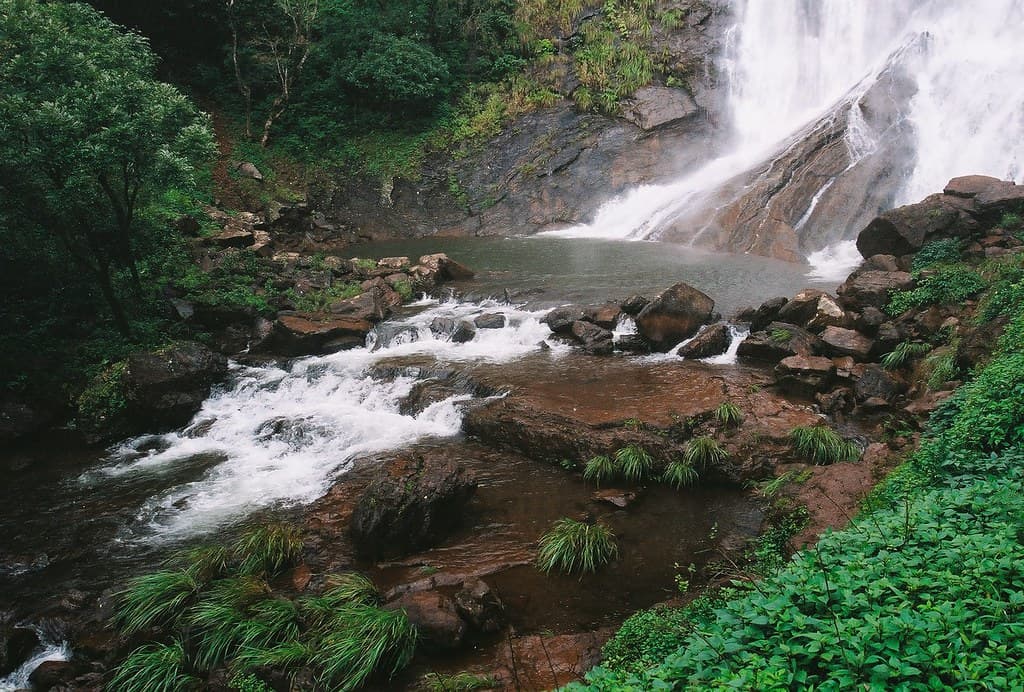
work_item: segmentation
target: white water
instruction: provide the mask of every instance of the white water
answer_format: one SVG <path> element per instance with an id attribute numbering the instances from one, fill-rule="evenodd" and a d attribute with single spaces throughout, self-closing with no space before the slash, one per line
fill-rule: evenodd
<path id="1" fill-rule="evenodd" d="M 736 0 L 734 8 L 736 23 L 729 33 L 725 59 L 733 133 L 730 151 L 671 184 L 641 186 L 602 205 L 591 223 L 551 233 L 563 237 L 641 240 L 654 237 L 683 212 L 701 208 L 725 182 L 766 162 L 800 136 L 801 132 L 843 101 L 855 102 L 891 59 L 906 60 L 919 89 L 906 115 L 914 125 L 917 160 L 910 181 L 898 181 L 901 202 L 914 201 L 941 188 L 953 176 L 975 173 L 1020 180 L 1024 158 L 1024 78 L 1019 49 L 1024 21 L 1024 0 L 986 0 L 980 3 L 963 0 L 770 0 Z M 853 109 L 845 138 L 853 162 L 875 153 L 874 141 L 858 107 Z M 815 257 L 817 276 L 840 276 L 839 265 L 823 270 L 823 262 L 846 257 L 845 245 Z M 925 34 L 927 50 L 916 52 L 899 50 Z M 819 190 L 803 215 L 805 224 L 823 190 Z"/>
<path id="2" fill-rule="evenodd" d="M 405 447 L 422 439 L 451 437 L 459 434 L 462 414 L 459 406 L 469 395 L 451 397 L 432 404 L 416 415 L 402 415 L 398 406 L 417 381 L 414 376 L 401 376 L 391 380 L 373 377 L 369 368 L 390 357 L 425 354 L 439 363 L 465 361 L 508 362 L 540 348 L 538 344 L 552 333 L 536 313 L 492 302 L 468 303 L 423 301 L 424 311 L 414 316 L 385 324 L 385 330 L 404 329 L 392 342 L 377 348 L 377 336 L 371 333 L 366 347 L 292 362 L 288 367 L 236 367 L 232 386 L 211 396 L 187 428 L 164 435 L 139 437 L 122 444 L 101 467 L 82 475 L 81 482 L 96 484 L 116 483 L 177 474 L 199 467 L 200 477 L 177 483 L 147 500 L 136 518 L 145 529 L 138 538 L 156 537 L 171 539 L 207 532 L 260 508 L 309 502 L 324 494 L 336 477 L 350 469 L 355 458 Z M 509 322 L 503 329 L 480 329 L 473 340 L 459 345 L 429 331 L 434 317 L 470 320 L 486 312 L 501 312 Z M 570 347 L 552 343 L 550 352 L 556 357 Z"/>
<path id="3" fill-rule="evenodd" d="M 29 677 L 39 666 L 48 661 L 66 661 L 70 659 L 71 652 L 67 642 L 51 643 L 43 642 L 43 648 L 37 651 L 17 669 L 4 678 L 0 678 L 0 692 L 12 692 L 30 689 Z"/>

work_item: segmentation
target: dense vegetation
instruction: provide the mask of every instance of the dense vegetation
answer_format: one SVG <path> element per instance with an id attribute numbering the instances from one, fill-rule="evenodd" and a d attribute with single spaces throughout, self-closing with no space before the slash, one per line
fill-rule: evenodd
<path id="1" fill-rule="evenodd" d="M 854 687 L 928 689 L 964 688 L 1015 689 L 1024 685 L 1024 557 L 1019 546 L 1024 509 L 1024 294 L 1017 290 L 1024 265 L 1018 255 L 968 267 L 942 247 L 933 247 L 917 270 L 933 269 L 932 276 L 969 277 L 962 285 L 958 279 L 939 292 L 917 292 L 911 301 L 923 305 L 959 300 L 968 285 L 972 294 L 984 289 L 977 318 L 981 325 L 994 318 L 1011 318 L 991 360 L 936 411 L 921 446 L 870 496 L 863 513 L 846 529 L 825 535 L 815 547 L 799 553 L 757 582 L 738 581 L 683 608 L 646 611 L 631 618 L 606 647 L 604 664 L 587 674 L 592 689 L 849 689 Z M 892 301 L 902 309 L 907 294 L 896 294 Z"/>

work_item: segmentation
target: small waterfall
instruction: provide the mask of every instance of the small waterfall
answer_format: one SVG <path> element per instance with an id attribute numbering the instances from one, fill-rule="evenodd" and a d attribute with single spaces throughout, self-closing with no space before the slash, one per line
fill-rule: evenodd
<path id="1" fill-rule="evenodd" d="M 232 383 L 210 397 L 188 427 L 170 434 L 136 437 L 113 450 L 105 464 L 84 474 L 79 481 L 88 484 L 150 482 L 165 488 L 149 497 L 136 516 L 140 537 L 175 539 L 208 532 L 261 508 L 307 503 L 324 494 L 334 479 L 350 469 L 354 459 L 404 447 L 423 439 L 453 437 L 461 432 L 461 403 L 473 395 L 456 393 L 412 413 L 401 405 L 420 380 L 420 368 L 401 368 L 381 376 L 380 362 L 402 356 L 428 356 L 438 363 L 479 361 L 508 362 L 535 350 L 551 333 L 538 314 L 489 300 L 477 303 L 421 301 L 422 313 L 383 324 L 367 337 L 367 347 L 294 361 L 286 366 L 234 366 Z M 501 313 L 507 322 L 503 328 L 479 329 L 472 340 L 455 344 L 436 323 L 471 321 L 484 313 Z M 555 356 L 570 349 L 566 344 L 551 344 Z"/>
<path id="2" fill-rule="evenodd" d="M 20 690 L 27 690 L 33 688 L 29 681 L 31 674 L 42 664 L 49 661 L 68 661 L 72 655 L 67 641 L 51 642 L 47 640 L 44 632 L 39 632 L 42 639 L 41 647 L 37 650 L 18 668 L 5 677 L 0 678 L 0 692 L 14 692 Z"/>

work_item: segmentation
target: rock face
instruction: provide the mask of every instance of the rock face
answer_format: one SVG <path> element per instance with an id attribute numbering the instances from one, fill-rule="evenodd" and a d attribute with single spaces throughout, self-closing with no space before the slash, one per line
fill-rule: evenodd
<path id="1" fill-rule="evenodd" d="M 867 360 L 874 347 L 874 341 L 854 330 L 837 327 L 827 327 L 821 336 L 827 351 L 836 356 L 851 356 L 862 361 Z"/>
<path id="2" fill-rule="evenodd" d="M 714 308 L 714 301 L 704 293 L 684 283 L 680 282 L 669 288 L 648 304 L 635 318 L 639 334 L 649 342 L 655 350 L 666 351 L 681 341 L 694 335 L 700 327 L 709 320 Z"/>
<path id="3" fill-rule="evenodd" d="M 196 342 L 181 342 L 159 351 L 136 354 L 129 357 L 123 380 L 128 416 L 144 426 L 173 427 L 185 424 L 197 412 L 208 395 L 213 384 L 223 379 L 227 372 L 227 361 L 225 357 Z"/>
<path id="4" fill-rule="evenodd" d="M 698 112 L 698 106 L 690 95 L 681 89 L 651 86 L 638 89 L 632 98 L 623 103 L 623 118 L 646 131 L 693 116 Z"/>
<path id="5" fill-rule="evenodd" d="M 709 327 L 701 332 L 689 342 L 679 348 L 677 353 L 680 357 L 694 359 L 707 358 L 724 353 L 728 348 L 731 342 L 731 332 L 726 324 L 720 323 Z"/>
<path id="6" fill-rule="evenodd" d="M 740 345 L 737 352 L 739 356 L 774 362 L 793 355 L 812 356 L 820 352 L 821 342 L 816 336 L 796 325 L 780 322 L 771 322 L 764 331 L 752 332 Z"/>
<path id="7" fill-rule="evenodd" d="M 415 457 L 398 459 L 380 470 L 358 501 L 351 520 L 350 534 L 356 547 L 362 554 L 373 557 L 393 556 L 432 546 L 460 523 L 463 509 L 475 490 L 476 484 L 468 476 L 462 467 L 447 461 Z"/>
<path id="8" fill-rule="evenodd" d="M 813 392 L 825 390 L 831 383 L 832 377 L 835 372 L 835 366 L 831 359 L 818 356 L 795 355 L 782 359 L 776 369 L 777 382 L 784 387 L 791 390 L 801 390 Z"/>

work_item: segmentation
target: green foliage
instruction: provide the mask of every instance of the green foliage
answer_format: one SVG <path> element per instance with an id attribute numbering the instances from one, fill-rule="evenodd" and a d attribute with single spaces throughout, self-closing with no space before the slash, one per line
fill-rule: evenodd
<path id="1" fill-rule="evenodd" d="M 697 471 L 692 464 L 686 461 L 677 460 L 668 464 L 662 476 L 662 481 L 676 489 L 680 489 L 684 487 L 693 485 L 698 479 L 699 475 Z"/>
<path id="2" fill-rule="evenodd" d="M 1003 214 L 998 225 L 1007 230 L 1017 230 L 1024 226 L 1024 215 L 1016 212 L 1008 212 Z"/>
<path id="3" fill-rule="evenodd" d="M 900 343 L 889 353 L 884 356 L 880 361 L 883 368 L 887 370 L 896 370 L 902 367 L 914 358 L 924 354 L 931 350 L 931 345 L 924 343 L 904 341 Z"/>
<path id="4" fill-rule="evenodd" d="M 717 422 L 724 427 L 731 427 L 738 426 L 743 420 L 743 414 L 737 405 L 729 401 L 725 401 L 718 406 L 714 411 L 714 417 Z"/>
<path id="5" fill-rule="evenodd" d="M 653 459 L 647 451 L 638 445 L 629 445 L 615 452 L 615 461 L 623 478 L 632 482 L 642 481 L 650 475 L 653 465 Z"/>
<path id="6" fill-rule="evenodd" d="M 335 607 L 342 604 L 357 603 L 376 606 L 382 604 L 382 598 L 375 585 L 367 578 L 359 573 L 348 572 L 329 576 L 326 581 L 326 587 L 320 598 L 329 600 L 334 603 Z"/>
<path id="7" fill-rule="evenodd" d="M 119 595 L 119 606 L 115 618 L 122 630 L 128 634 L 135 633 L 154 626 L 166 625 L 179 616 L 183 607 L 198 591 L 201 585 L 188 570 L 164 570 L 141 576 L 131 581 L 126 590 Z"/>
<path id="8" fill-rule="evenodd" d="M 783 329 L 773 329 L 769 335 L 771 340 L 778 343 L 788 342 L 792 338 L 792 334 L 789 330 Z"/>
<path id="9" fill-rule="evenodd" d="M 328 289 L 315 290 L 300 294 L 291 289 L 285 295 L 291 299 L 297 310 L 309 312 L 327 311 L 334 302 L 359 296 L 363 291 L 359 282 L 350 282 L 344 283 L 340 282 L 332 284 Z"/>
<path id="10" fill-rule="evenodd" d="M 603 455 L 599 455 L 592 458 L 586 463 L 583 474 L 583 479 L 594 482 L 599 486 L 603 482 L 615 480 L 619 473 L 619 469 L 617 464 L 612 458 Z"/>
<path id="11" fill-rule="evenodd" d="M 937 264 L 953 264 L 959 262 L 961 257 L 962 242 L 957 238 L 946 238 L 928 242 L 915 254 L 912 263 L 912 269 L 916 272 Z"/>
<path id="12" fill-rule="evenodd" d="M 963 265 L 938 265 L 927 273 L 919 275 L 917 288 L 905 291 L 893 291 L 885 311 L 890 315 L 897 316 L 911 309 L 934 304 L 958 304 L 974 295 L 985 288 L 985 283 L 977 272 Z"/>
<path id="13" fill-rule="evenodd" d="M 395 282 L 393 287 L 402 299 L 403 302 L 408 302 L 412 300 L 414 296 L 414 292 L 412 284 L 410 281 L 400 280 Z"/>
<path id="14" fill-rule="evenodd" d="M 486 690 L 500 687 L 500 683 L 495 677 L 479 675 L 465 672 L 454 674 L 429 673 L 422 678 L 425 688 L 431 692 L 473 692 L 477 690 Z"/>
<path id="15" fill-rule="evenodd" d="M 567 574 L 593 572 L 618 556 L 618 549 L 614 535 L 610 529 L 601 523 L 587 523 L 564 518 L 555 522 L 549 531 L 540 538 L 537 567 L 546 574 L 556 570 Z"/>
<path id="16" fill-rule="evenodd" d="M 798 426 L 789 432 L 790 443 L 796 453 L 806 458 L 813 463 L 820 465 L 844 461 L 855 461 L 860 455 L 860 451 L 856 444 L 843 438 L 829 427 L 822 425 L 814 426 Z"/>
<path id="17" fill-rule="evenodd" d="M 107 688 L 111 692 L 183 692 L 197 687 L 200 681 L 189 673 L 185 652 L 182 643 L 178 640 L 174 640 L 169 644 L 152 644 L 141 647 L 132 652 L 128 657 L 117 669 Z"/>
<path id="18" fill-rule="evenodd" d="M 239 692 L 272 692 L 272 688 L 265 682 L 252 673 L 237 673 L 229 679 L 229 689 Z"/>
<path id="19" fill-rule="evenodd" d="M 322 670 L 320 682 L 334 690 L 344 691 L 359 688 L 375 670 L 387 669 L 392 675 L 406 666 L 413 656 L 417 639 L 417 630 L 409 621 L 404 610 L 390 611 L 353 603 L 338 610 L 331 622 L 328 631 L 320 641 L 316 661 Z"/>
<path id="20" fill-rule="evenodd" d="M 693 629 L 695 622 L 704 621 L 711 615 L 714 599 L 706 597 L 697 600 L 682 608 L 661 605 L 635 613 L 626 620 L 602 649 L 602 666 L 626 673 L 638 673 L 659 663 L 679 648 Z"/>
<path id="21" fill-rule="evenodd" d="M 269 304 L 267 292 L 261 288 L 270 276 L 264 260 L 250 250 L 236 250 L 224 253 L 220 256 L 218 264 L 208 271 L 203 271 L 194 266 L 188 268 L 176 282 L 190 300 L 215 307 L 236 308 L 250 308 L 263 313 L 271 313 L 272 309 Z"/>
<path id="22" fill-rule="evenodd" d="M 715 439 L 709 436 L 698 436 L 688 441 L 683 456 L 683 462 L 693 468 L 705 469 L 709 466 L 720 463 L 728 458 L 728 454 Z"/>
<path id="23" fill-rule="evenodd" d="M 775 478 L 765 482 L 758 487 L 759 491 L 764 497 L 771 498 L 775 496 L 782 488 L 791 483 L 803 483 L 812 475 L 809 471 L 788 471 Z"/>
<path id="24" fill-rule="evenodd" d="M 938 349 L 925 358 L 922 363 L 924 371 L 928 373 L 927 384 L 930 389 L 937 389 L 946 382 L 956 379 L 959 374 L 959 367 L 957 363 L 955 346 L 952 345 Z"/>
<path id="25" fill-rule="evenodd" d="M 104 370 L 94 378 L 78 397 L 77 401 L 76 422 L 86 430 L 98 431 L 103 429 L 119 415 L 126 407 L 123 379 L 127 366 L 127 361 L 119 361 Z"/>
<path id="26" fill-rule="evenodd" d="M 370 39 L 363 52 L 340 66 L 344 81 L 350 86 L 362 91 L 369 97 L 392 103 L 420 103 L 434 101 L 444 95 L 450 76 L 447 64 L 427 45 L 411 38 L 386 34 L 377 34 Z"/>
<path id="27" fill-rule="evenodd" d="M 285 567 L 295 564 L 301 556 L 302 548 L 302 539 L 298 528 L 283 524 L 269 524 L 250 529 L 234 545 L 234 556 L 239 562 L 239 568 L 242 574 L 265 575 L 272 576 L 278 573 Z"/>

